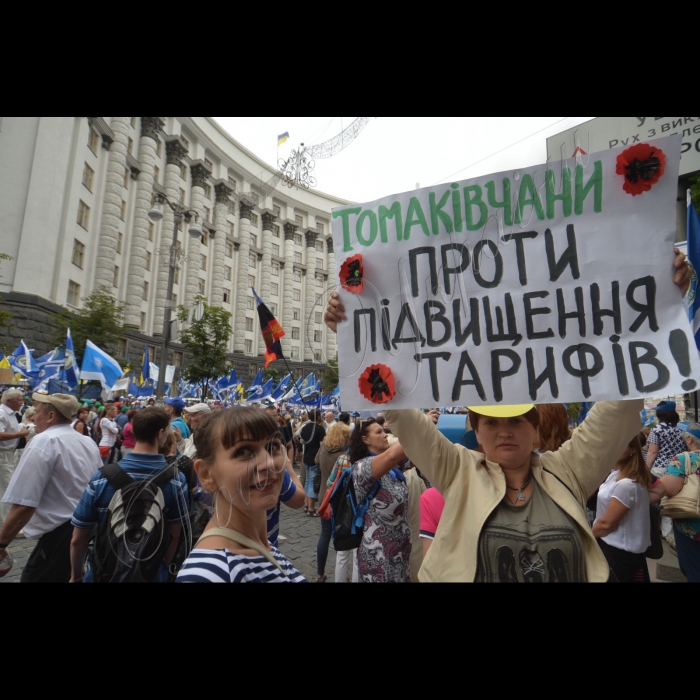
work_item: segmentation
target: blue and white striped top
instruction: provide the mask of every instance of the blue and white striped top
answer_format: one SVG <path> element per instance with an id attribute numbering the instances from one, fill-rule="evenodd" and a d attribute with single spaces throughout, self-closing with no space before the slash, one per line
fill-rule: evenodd
<path id="1" fill-rule="evenodd" d="M 205 583 L 273 583 L 277 584 L 306 583 L 308 582 L 281 553 L 278 549 L 273 547 L 271 553 L 278 562 L 284 571 L 285 575 L 264 557 L 251 557 L 234 554 L 226 550 L 193 550 L 178 575 L 176 583 L 180 584 Z"/>

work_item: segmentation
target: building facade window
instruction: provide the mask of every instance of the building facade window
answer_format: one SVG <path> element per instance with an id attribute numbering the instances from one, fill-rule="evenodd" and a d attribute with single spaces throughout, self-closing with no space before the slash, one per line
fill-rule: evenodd
<path id="1" fill-rule="evenodd" d="M 245 340 L 245 352 L 248 356 L 253 354 L 253 341 L 248 339 L 249 340 Z"/>
<path id="2" fill-rule="evenodd" d="M 246 318 L 246 331 L 249 332 L 253 332 L 253 319 L 251 318 Z"/>
<path id="3" fill-rule="evenodd" d="M 224 278 L 227 282 L 232 280 L 232 268 L 229 266 L 224 266 Z"/>
<path id="4" fill-rule="evenodd" d="M 280 247 L 279 245 L 273 244 L 271 248 L 271 253 L 273 256 L 280 257 Z"/>
<path id="5" fill-rule="evenodd" d="M 301 290 L 297 289 L 293 289 L 293 301 L 301 301 Z"/>
<path id="6" fill-rule="evenodd" d="M 249 267 L 255 269 L 257 268 L 257 261 L 258 263 L 257 255 L 254 253 L 250 253 L 249 256 Z"/>
<path id="7" fill-rule="evenodd" d="M 79 205 L 77 221 L 78 225 L 87 230 L 89 226 L 90 216 L 90 207 L 81 200 L 80 199 Z"/>
<path id="8" fill-rule="evenodd" d="M 74 243 L 72 259 L 72 264 L 76 265 L 78 268 L 83 269 L 84 261 L 85 245 L 75 238 Z"/>
<path id="9" fill-rule="evenodd" d="M 113 287 L 118 288 L 119 285 L 120 269 L 117 265 L 114 269 L 113 282 Z"/>
<path id="10" fill-rule="evenodd" d="M 95 172 L 87 163 L 84 164 L 83 179 L 83 184 L 91 193 L 93 190 L 94 178 Z"/>
<path id="11" fill-rule="evenodd" d="M 293 320 L 298 321 L 301 319 L 301 310 L 298 308 L 293 308 Z"/>
<path id="12" fill-rule="evenodd" d="M 68 289 L 67 302 L 69 306 L 78 307 L 80 302 L 81 286 L 75 282 L 73 280 L 69 281 Z"/>
<path id="13" fill-rule="evenodd" d="M 142 298 L 144 301 L 148 301 L 149 295 L 149 283 L 144 281 L 143 285 L 143 289 Z"/>
<path id="14" fill-rule="evenodd" d="M 271 295 L 274 296 L 279 296 L 279 285 L 275 283 L 271 283 Z"/>
<path id="15" fill-rule="evenodd" d="M 271 275 L 275 277 L 279 277 L 280 275 L 280 267 L 279 263 L 273 262 L 271 266 Z"/>
<path id="16" fill-rule="evenodd" d="M 228 241 L 225 245 L 225 253 L 226 257 L 231 258 L 233 258 L 234 251 L 234 247 L 233 243 L 229 242 Z"/>
<path id="17" fill-rule="evenodd" d="M 99 135 L 96 130 L 91 126 L 89 130 L 88 141 L 88 146 L 92 152 L 96 155 L 99 147 Z"/>
<path id="18" fill-rule="evenodd" d="M 292 359 L 300 359 L 300 348 L 296 346 L 292 346 L 291 349 L 291 355 Z"/>
<path id="19" fill-rule="evenodd" d="M 292 329 L 292 339 L 295 340 L 300 340 L 301 335 L 300 328 L 294 327 Z"/>

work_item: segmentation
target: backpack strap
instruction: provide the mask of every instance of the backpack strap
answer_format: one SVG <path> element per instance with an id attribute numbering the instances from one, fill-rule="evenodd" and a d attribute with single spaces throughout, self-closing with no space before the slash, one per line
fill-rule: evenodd
<path id="1" fill-rule="evenodd" d="M 177 463 L 169 465 L 158 474 L 151 482 L 151 483 L 162 490 L 171 480 L 177 479 L 178 472 Z"/>
<path id="2" fill-rule="evenodd" d="M 258 543 L 233 530 L 225 528 L 214 528 L 203 535 L 200 539 L 195 547 L 196 548 L 206 539 L 216 537 L 220 537 L 237 543 L 247 548 L 255 550 L 270 562 L 276 566 L 283 575 L 287 576 L 287 574 L 282 568 L 278 561 L 274 558 L 272 554 Z"/>
<path id="3" fill-rule="evenodd" d="M 119 491 L 136 482 L 120 467 L 118 463 L 114 463 L 102 467 L 100 471 L 114 489 Z"/>

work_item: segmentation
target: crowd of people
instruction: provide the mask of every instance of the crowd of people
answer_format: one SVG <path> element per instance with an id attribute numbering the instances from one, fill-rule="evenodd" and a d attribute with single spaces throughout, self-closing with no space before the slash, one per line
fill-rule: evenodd
<path id="1" fill-rule="evenodd" d="M 0 414 L 0 577 L 12 570 L 8 549 L 21 534 L 39 541 L 22 572 L 22 582 L 123 583 L 300 583 L 306 580 L 279 549 L 281 508 L 303 510 L 306 518 L 319 524 L 317 583 L 326 583 L 329 552 L 345 524 L 358 536 L 351 546 L 336 546 L 336 582 L 341 583 L 569 583 L 649 583 L 648 558 L 658 558 L 663 536 L 677 551 L 681 568 L 690 582 L 700 582 L 700 518 L 678 518 L 664 524 L 662 505 L 682 492 L 689 480 L 700 478 L 700 424 L 682 424 L 672 401 L 657 406 L 657 427 L 641 433 L 641 401 L 597 402 L 582 425 L 573 428 L 563 405 L 481 406 L 463 409 L 464 431 L 472 434 L 476 449 L 453 443 L 439 430 L 439 410 L 391 411 L 369 418 L 313 410 L 297 416 L 276 406 L 231 408 L 173 399 L 141 406 L 127 399 L 101 404 L 59 394 L 26 396 L 13 388 L 2 393 Z M 326 323 L 333 332 L 346 320 L 341 297 L 334 293 L 326 312 Z M 685 293 L 690 273 L 682 256 L 676 257 L 676 282 Z M 352 509 L 348 523 L 336 496 L 346 492 Z"/>

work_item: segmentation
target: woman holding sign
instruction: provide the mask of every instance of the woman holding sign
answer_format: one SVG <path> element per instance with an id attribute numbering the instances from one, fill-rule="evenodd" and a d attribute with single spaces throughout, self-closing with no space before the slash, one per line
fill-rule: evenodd
<path id="1" fill-rule="evenodd" d="M 558 451 L 539 455 L 533 451 L 538 440 L 539 415 L 534 405 L 479 407 L 470 408 L 470 422 L 484 451 L 483 455 L 454 444 L 436 430 L 434 420 L 417 410 L 384 412 L 407 455 L 445 497 L 446 505 L 439 530 L 421 571 L 420 582 L 605 583 L 611 579 L 610 568 L 592 532 L 587 519 L 586 504 L 609 474 L 609 465 L 615 461 L 639 431 L 642 400 L 596 403 L 587 420 Z M 326 324 L 333 330 L 346 319 L 340 297 L 335 293 L 326 312 Z M 675 283 L 686 293 L 692 274 L 682 254 L 678 253 L 675 262 Z"/>

